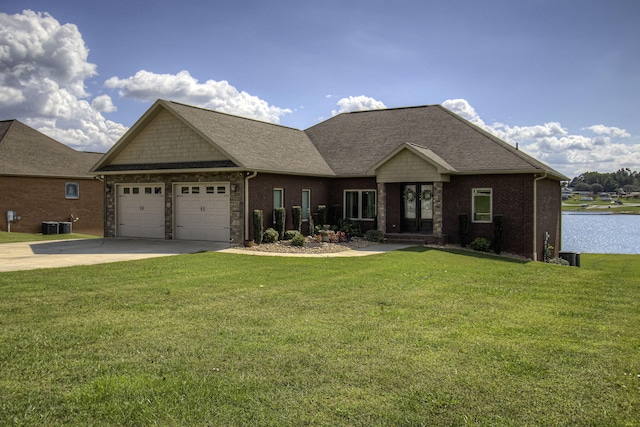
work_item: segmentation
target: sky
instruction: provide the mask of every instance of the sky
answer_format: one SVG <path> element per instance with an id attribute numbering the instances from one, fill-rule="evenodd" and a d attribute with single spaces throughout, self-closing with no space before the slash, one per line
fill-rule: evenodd
<path id="1" fill-rule="evenodd" d="M 158 98 L 176 101 L 304 130 L 337 114 L 350 111 L 441 104 L 571 178 L 587 171 L 614 172 L 621 168 L 640 169 L 640 2 L 633 0 L 383 0 L 266 1 L 246 0 L 112 0 L 108 2 L 15 0 L 0 0 L 0 120 L 17 119 L 77 150 L 106 152 Z"/>

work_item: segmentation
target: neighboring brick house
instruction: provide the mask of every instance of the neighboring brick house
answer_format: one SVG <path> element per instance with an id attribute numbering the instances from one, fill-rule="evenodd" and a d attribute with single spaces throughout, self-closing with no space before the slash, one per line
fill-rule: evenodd
<path id="1" fill-rule="evenodd" d="M 42 222 L 60 222 L 71 223 L 68 228 L 73 232 L 102 236 L 104 229 L 104 184 L 89 173 L 90 168 L 103 156 L 99 153 L 79 152 L 55 140 L 16 120 L 0 121 L 0 230 L 16 232 L 35 233 L 42 232 Z M 21 219 L 7 223 L 7 211 L 14 211 Z"/>
<path id="2" fill-rule="evenodd" d="M 291 206 L 298 205 L 316 211 L 318 205 L 327 205 L 332 223 L 346 217 L 359 224 L 363 230 L 378 228 L 391 239 L 438 243 L 458 243 L 461 213 L 468 217 L 468 238 L 485 237 L 493 240 L 494 215 L 504 216 L 506 238 L 504 250 L 542 260 L 545 232 L 556 254 L 560 248 L 561 220 L 560 181 L 566 177 L 439 105 L 358 112 L 341 114 L 303 131 L 159 99 L 91 170 L 104 178 L 106 191 L 105 237 L 120 236 L 235 241 L 252 238 L 251 216 L 254 209 L 263 209 L 266 228 L 272 225 L 272 212 L 277 206 L 287 209 L 287 229 L 292 227 Z"/>

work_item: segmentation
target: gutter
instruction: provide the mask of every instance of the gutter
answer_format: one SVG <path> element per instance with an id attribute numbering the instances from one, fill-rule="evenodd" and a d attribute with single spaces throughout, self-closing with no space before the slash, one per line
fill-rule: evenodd
<path id="1" fill-rule="evenodd" d="M 244 216 L 244 240 L 249 240 L 249 185 L 248 181 L 251 179 L 256 177 L 258 173 L 256 170 L 252 172 L 246 172 L 244 180 L 244 205 L 245 209 Z"/>
<path id="2" fill-rule="evenodd" d="M 538 177 L 534 179 L 533 188 L 533 260 L 537 262 L 537 183 L 541 180 L 547 178 L 548 173 L 544 171 L 544 175 Z"/>

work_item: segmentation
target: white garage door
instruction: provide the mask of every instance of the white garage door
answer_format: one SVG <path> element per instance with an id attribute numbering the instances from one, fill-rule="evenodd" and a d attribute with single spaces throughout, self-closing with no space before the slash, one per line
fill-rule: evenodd
<path id="1" fill-rule="evenodd" d="M 117 236 L 122 237 L 165 238 L 164 217 L 164 184 L 121 184 L 117 186 Z"/>
<path id="2" fill-rule="evenodd" d="M 175 211 L 176 239 L 185 240 L 197 240 L 220 241 L 228 242 L 230 238 L 230 206 L 229 183 L 187 183 L 175 184 L 174 189 L 176 207 Z"/>

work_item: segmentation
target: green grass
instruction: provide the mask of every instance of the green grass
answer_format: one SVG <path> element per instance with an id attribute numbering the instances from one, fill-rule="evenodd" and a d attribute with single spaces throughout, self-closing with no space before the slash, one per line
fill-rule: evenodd
<path id="1" fill-rule="evenodd" d="M 92 266 L 0 273 L 0 425 L 271 425 L 275 426 L 474 425 L 638 425 L 640 418 L 640 256 L 582 255 L 582 268 L 526 263 L 466 253 L 417 248 L 361 258 L 286 258 L 206 253 Z"/>
<path id="2" fill-rule="evenodd" d="M 0 232 L 0 244 L 5 243 L 27 242 L 36 241 L 58 240 L 75 239 L 100 238 L 99 236 L 80 234 L 76 233 L 44 235 L 40 233 L 35 234 L 29 233 Z"/>
<path id="3" fill-rule="evenodd" d="M 596 212 L 600 211 L 604 211 L 616 213 L 633 214 L 640 214 L 640 200 L 634 199 L 630 199 L 624 200 L 622 205 L 616 205 L 609 201 L 602 201 L 597 198 L 593 201 L 589 202 L 580 200 L 580 196 L 562 201 L 562 211 L 583 211 L 587 210 Z M 583 207 L 583 205 L 587 205 L 587 207 Z"/>

